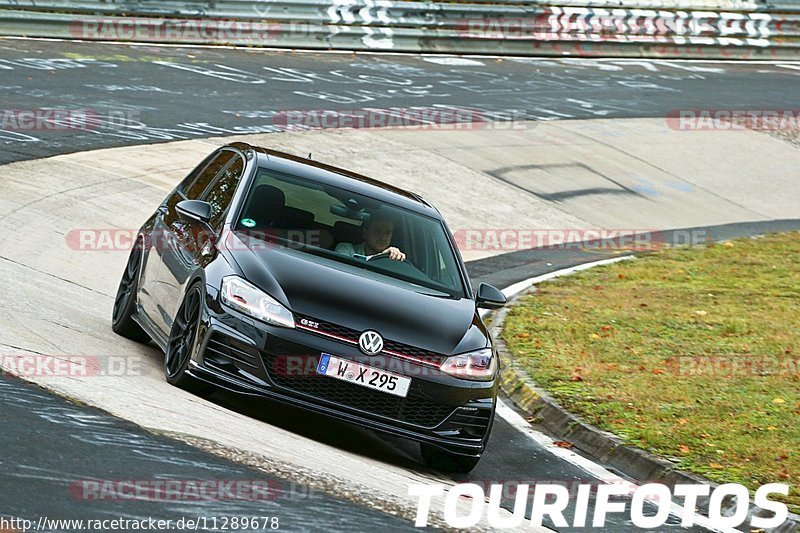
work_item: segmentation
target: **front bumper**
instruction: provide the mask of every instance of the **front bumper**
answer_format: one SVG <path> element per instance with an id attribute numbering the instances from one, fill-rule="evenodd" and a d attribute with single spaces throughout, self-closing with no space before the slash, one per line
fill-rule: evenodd
<path id="1" fill-rule="evenodd" d="M 225 310 L 218 314 L 209 312 L 201 325 L 197 346 L 188 370 L 192 376 L 230 391 L 273 399 L 378 431 L 438 446 L 450 452 L 470 456 L 479 456 L 485 448 L 494 415 L 497 385 L 496 381 L 478 382 L 459 379 L 448 375 L 431 366 L 398 359 L 388 356 L 368 357 L 350 344 L 298 329 L 274 327 L 253 320 L 247 316 Z M 412 380 L 407 397 L 403 398 L 317 374 L 316 369 L 321 353 L 327 353 L 373 367 L 409 376 Z"/>

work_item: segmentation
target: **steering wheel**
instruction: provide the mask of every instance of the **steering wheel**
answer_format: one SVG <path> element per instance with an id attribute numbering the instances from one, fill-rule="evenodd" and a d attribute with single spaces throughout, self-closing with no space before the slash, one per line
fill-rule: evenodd
<path id="1" fill-rule="evenodd" d="M 369 257 L 369 261 L 380 259 L 388 258 L 390 256 L 390 252 L 389 251 L 385 251 L 378 254 L 373 255 Z"/>

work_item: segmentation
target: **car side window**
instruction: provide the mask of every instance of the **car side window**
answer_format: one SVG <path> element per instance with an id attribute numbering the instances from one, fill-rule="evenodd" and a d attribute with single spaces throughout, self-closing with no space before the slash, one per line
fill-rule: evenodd
<path id="1" fill-rule="evenodd" d="M 233 158 L 237 154 L 228 150 L 223 150 L 207 164 L 207 165 L 186 188 L 185 193 L 186 198 L 194 200 L 198 199 L 219 173 Z"/>
<path id="2" fill-rule="evenodd" d="M 245 166 L 242 157 L 236 155 L 235 159 L 224 169 L 222 173 L 208 190 L 200 199 L 207 202 L 211 205 L 211 211 L 210 226 L 216 228 L 230 204 L 237 186 L 242 176 Z"/>
<path id="3" fill-rule="evenodd" d="M 165 204 L 168 209 L 164 217 L 164 223 L 169 226 L 174 224 L 180 220 L 180 216 L 177 212 L 176 207 L 177 204 L 186 199 L 182 193 L 178 191 L 171 195 L 167 200 Z"/>

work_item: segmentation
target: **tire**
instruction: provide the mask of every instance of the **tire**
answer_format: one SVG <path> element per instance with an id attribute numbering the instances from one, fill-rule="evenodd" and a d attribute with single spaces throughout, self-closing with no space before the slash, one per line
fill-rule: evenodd
<path id="1" fill-rule="evenodd" d="M 135 341 L 144 343 L 150 341 L 150 336 L 132 319 L 136 311 L 138 282 L 142 261 L 143 248 L 141 239 L 137 239 L 132 249 L 124 272 L 119 285 L 112 313 L 112 330 L 122 336 Z"/>
<path id="2" fill-rule="evenodd" d="M 468 473 L 474 469 L 480 460 L 481 456 L 475 457 L 459 455 L 444 450 L 436 446 L 424 443 L 420 443 L 420 448 L 421 454 L 426 463 L 437 471 L 457 473 Z"/>
<path id="3" fill-rule="evenodd" d="M 206 395 L 214 390 L 214 386 L 199 380 L 188 374 L 187 369 L 189 365 L 192 353 L 195 349 L 202 315 L 203 303 L 203 295 L 202 284 L 199 282 L 192 285 L 186 294 L 173 323 L 168 342 L 164 360 L 164 370 L 166 381 L 175 386 L 199 395 Z"/>

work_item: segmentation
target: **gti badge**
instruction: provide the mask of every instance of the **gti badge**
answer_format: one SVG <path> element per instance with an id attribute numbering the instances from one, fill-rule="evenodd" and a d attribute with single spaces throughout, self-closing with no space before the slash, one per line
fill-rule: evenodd
<path id="1" fill-rule="evenodd" d="M 382 351 L 384 343 L 383 339 L 379 333 L 375 331 L 370 330 L 363 332 L 359 338 L 359 346 L 362 352 L 371 356 L 376 355 Z"/>
<path id="2" fill-rule="evenodd" d="M 303 318 L 301 319 L 300 320 L 300 324 L 301 324 L 308 327 L 316 329 L 319 329 L 319 322 L 314 321 Z"/>

